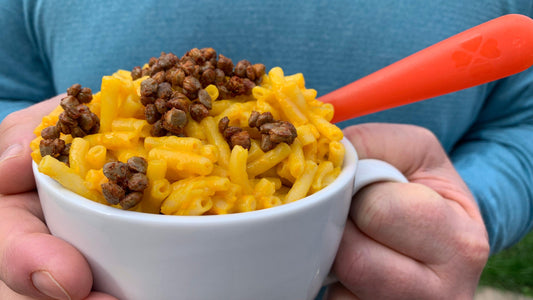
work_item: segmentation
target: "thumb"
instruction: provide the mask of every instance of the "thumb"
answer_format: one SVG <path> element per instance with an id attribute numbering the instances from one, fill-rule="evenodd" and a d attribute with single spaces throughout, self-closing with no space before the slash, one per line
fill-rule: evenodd
<path id="1" fill-rule="evenodd" d="M 455 201 L 472 216 L 477 220 L 481 220 L 481 216 L 474 198 L 466 184 L 455 169 L 451 161 L 435 135 L 427 129 L 413 125 L 377 123 L 367 123 L 348 127 L 344 131 L 346 137 L 355 147 L 360 159 L 371 158 L 385 161 L 396 167 L 411 183 L 419 183 L 432 189 L 445 198 Z"/>
<path id="2" fill-rule="evenodd" d="M 65 95 L 58 95 L 58 96 L 13 113 L 7 116 L 0 125 L 0 194 L 12 194 L 32 190 L 35 186 L 31 165 L 31 150 L 29 146 L 30 142 L 35 138 L 33 131 L 37 125 L 41 122 L 42 117 L 47 114 L 58 105 L 59 101 Z"/>
<path id="3" fill-rule="evenodd" d="M 399 124 L 373 123 L 366 123 L 358 125 L 347 127 L 344 131 L 346 138 L 353 144 L 356 149 L 360 159 L 371 158 L 385 161 L 393 165 L 407 177 L 411 182 L 412 177 L 420 170 L 422 166 L 434 166 L 449 162 L 446 153 L 433 133 L 426 129 L 418 126 Z"/>

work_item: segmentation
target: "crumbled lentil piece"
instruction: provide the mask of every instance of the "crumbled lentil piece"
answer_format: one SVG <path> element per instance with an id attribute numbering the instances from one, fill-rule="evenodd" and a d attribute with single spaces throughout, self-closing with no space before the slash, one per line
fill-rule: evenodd
<path id="1" fill-rule="evenodd" d="M 190 107 L 190 114 L 192 119 L 198 122 L 199 122 L 209 114 L 209 112 L 208 110 L 203 104 L 199 103 L 192 103 Z"/>
<path id="2" fill-rule="evenodd" d="M 255 64 L 251 66 L 254 71 L 255 75 L 256 84 L 259 84 L 262 78 L 266 71 L 266 68 L 264 64 Z"/>
<path id="3" fill-rule="evenodd" d="M 204 89 L 200 89 L 198 92 L 198 101 L 202 104 L 209 110 L 213 109 L 212 108 L 212 102 L 211 97 L 208 92 Z"/>
<path id="4" fill-rule="evenodd" d="M 231 135 L 230 140 L 230 144 L 231 148 L 236 147 L 234 146 L 239 145 L 245 149 L 250 149 L 251 145 L 250 135 L 249 135 L 248 131 L 241 131 Z"/>
<path id="5" fill-rule="evenodd" d="M 235 126 L 227 126 L 225 130 L 222 133 L 224 137 L 226 140 L 230 140 L 233 135 L 238 133 L 242 131 L 243 129 L 239 127 Z"/>
<path id="6" fill-rule="evenodd" d="M 77 97 L 80 103 L 89 103 L 92 99 L 92 92 L 90 88 L 85 87 L 81 89 L 82 90 L 78 93 Z"/>
<path id="7" fill-rule="evenodd" d="M 248 122 L 249 128 L 242 128 L 229 125 L 230 121 L 227 116 L 221 118 L 218 124 L 218 128 L 232 149 L 236 145 L 240 145 L 244 148 L 249 149 L 251 145 L 251 139 L 260 139 L 260 148 L 265 152 L 270 150 L 277 146 L 280 143 L 292 144 L 297 136 L 296 128 L 289 122 L 285 121 L 278 121 L 274 119 L 272 114 L 269 112 L 260 113 L 256 111 L 252 111 L 249 117 Z"/>
<path id="8" fill-rule="evenodd" d="M 122 183 L 125 182 L 130 175 L 130 170 L 127 164 L 117 161 L 113 161 L 115 162 L 109 162 L 104 165 L 103 170 L 104 175 L 110 180 L 118 183 Z"/>
<path id="9" fill-rule="evenodd" d="M 175 128 L 169 129 L 169 117 L 168 112 L 174 108 L 181 110 L 191 117 L 194 121 L 200 121 L 207 116 L 212 108 L 212 100 L 204 88 L 211 84 L 217 85 L 219 94 L 218 99 L 223 99 L 251 93 L 254 86 L 260 83 L 266 67 L 262 64 L 252 64 L 247 60 L 241 60 L 235 66 L 231 59 L 218 53 L 212 48 L 193 48 L 188 51 L 180 58 L 171 53 L 162 52 L 159 58 L 151 57 L 146 68 L 134 67 L 132 71 L 132 78 L 139 78 L 143 76 L 151 76 L 141 83 L 140 101 L 145 107 L 145 115 L 149 124 L 156 124 L 158 120 L 162 120 L 157 128 L 152 128 L 152 132 L 157 136 L 162 136 L 168 134 L 183 135 L 183 130 Z M 175 97 L 177 92 L 180 97 Z"/>
<path id="10" fill-rule="evenodd" d="M 226 116 L 225 116 L 219 120 L 218 126 L 219 132 L 223 133 L 228 126 L 229 124 L 229 118 Z"/>
<path id="11" fill-rule="evenodd" d="M 141 201 L 143 196 L 143 192 L 148 185 L 148 179 L 146 175 L 147 161 L 142 157 L 135 156 L 128 159 L 127 163 L 116 161 L 106 163 L 103 168 L 104 175 L 108 178 L 109 181 L 101 185 L 103 194 L 106 200 L 109 204 L 114 205 L 120 204 L 123 209 L 130 209 Z"/>
<path id="12" fill-rule="evenodd" d="M 170 99 L 167 103 L 168 108 L 174 108 L 179 109 L 185 112 L 189 112 L 190 108 L 191 102 L 186 96 L 180 93 L 178 93 L 172 96 L 174 97 Z"/>
<path id="13" fill-rule="evenodd" d="M 152 129 L 151 130 L 151 135 L 155 137 L 167 136 L 167 130 L 163 128 L 162 122 L 161 120 L 157 120 L 153 125 Z"/>
<path id="14" fill-rule="evenodd" d="M 56 139 L 60 137 L 60 133 L 57 127 L 55 126 L 50 126 L 45 128 L 41 131 L 41 135 L 43 139 Z"/>
<path id="15" fill-rule="evenodd" d="M 68 116 L 71 118 L 75 119 L 79 117 L 80 113 L 78 107 L 80 103 L 76 97 L 72 96 L 68 96 L 62 99 L 61 100 L 60 105 Z"/>
<path id="16" fill-rule="evenodd" d="M 140 90 L 141 96 L 153 96 L 156 94 L 158 86 L 158 83 L 152 78 L 147 78 L 141 82 L 141 86 Z"/>
<path id="17" fill-rule="evenodd" d="M 198 91 L 201 87 L 201 84 L 199 80 L 195 77 L 190 75 L 190 76 L 185 77 L 184 81 L 183 82 L 183 89 L 184 93 L 189 99 L 193 99 L 196 98 Z"/>
<path id="18" fill-rule="evenodd" d="M 109 204 L 114 205 L 119 204 L 120 200 L 124 198 L 126 194 L 123 188 L 119 185 L 115 183 L 111 182 L 106 182 L 101 185 L 102 189 L 102 192 L 106 200 L 107 200 Z"/>
<path id="19" fill-rule="evenodd" d="M 207 86 L 207 85 L 215 83 L 216 77 L 216 73 L 215 69 L 209 68 L 205 70 L 202 73 L 200 80 L 202 86 Z"/>
<path id="20" fill-rule="evenodd" d="M 274 122 L 274 118 L 271 112 L 266 112 L 262 113 L 258 116 L 256 126 L 253 127 L 260 127 L 265 124 L 268 123 Z"/>
<path id="21" fill-rule="evenodd" d="M 270 135 L 266 134 L 262 134 L 261 137 L 260 143 L 260 147 L 262 151 L 266 152 L 274 148 L 275 146 L 275 145 L 270 139 Z"/>
<path id="22" fill-rule="evenodd" d="M 158 85 L 157 94 L 157 98 L 165 99 L 169 99 L 171 96 L 173 92 L 171 85 L 171 84 L 165 81 L 166 82 L 163 82 Z"/>
<path id="23" fill-rule="evenodd" d="M 122 208 L 126 210 L 132 208 L 142 200 L 143 194 L 140 192 L 132 192 L 128 194 L 127 194 L 124 198 L 119 201 L 121 202 L 119 202 Z"/>
<path id="24" fill-rule="evenodd" d="M 65 141 L 58 138 L 53 138 L 55 139 L 44 139 L 40 141 L 39 147 L 41 155 L 42 156 L 51 155 L 51 156 L 56 158 L 60 156 L 62 154 L 65 147 Z"/>
<path id="25" fill-rule="evenodd" d="M 148 185 L 148 179 L 145 174 L 139 173 L 134 173 L 128 180 L 128 188 L 133 191 L 143 191 Z"/>
<path id="26" fill-rule="evenodd" d="M 185 112 L 175 108 L 170 109 L 172 110 L 167 111 L 164 115 L 162 119 L 162 124 L 163 128 L 170 132 L 174 134 L 179 134 L 183 133 L 183 129 L 187 123 L 187 116 Z"/>
<path id="27" fill-rule="evenodd" d="M 147 168 L 147 160 L 142 157 L 136 156 L 132 156 L 134 157 L 129 158 L 127 162 L 128 166 L 129 169 L 135 172 L 139 173 L 146 174 Z"/>
<path id="28" fill-rule="evenodd" d="M 137 66 L 135 67 L 134 67 L 131 73 L 132 80 L 136 80 L 142 77 L 142 71 L 141 67 Z"/>
<path id="29" fill-rule="evenodd" d="M 249 118 L 248 123 L 250 127 L 259 129 L 261 136 L 260 148 L 264 151 L 268 151 L 272 149 L 280 143 L 292 144 L 297 136 L 296 128 L 290 122 L 284 121 L 279 121 L 275 120 L 270 112 L 258 113 L 260 112 L 253 111 Z"/>
<path id="30" fill-rule="evenodd" d="M 55 126 L 50 126 L 42 130 L 41 135 L 43 139 L 40 143 L 39 147 L 42 156 L 50 155 L 68 164 L 68 158 L 70 147 L 66 147 L 64 141 L 60 139 L 60 133 L 69 134 L 73 137 L 82 137 L 88 134 L 98 133 L 100 126 L 100 121 L 97 115 L 90 111 L 89 107 L 84 104 L 92 101 L 92 91 L 88 88 L 84 88 L 79 84 L 74 84 L 67 89 L 67 96 L 61 99 L 60 104 L 64 111 L 59 115 L 58 120 Z"/>
<path id="31" fill-rule="evenodd" d="M 169 109 L 168 105 L 167 107 L 167 102 L 165 99 L 159 98 L 155 100 L 154 105 L 156 109 L 159 114 L 164 115 Z"/>
<path id="32" fill-rule="evenodd" d="M 156 104 L 147 104 L 145 107 L 145 116 L 146 120 L 149 124 L 153 124 L 157 122 L 161 117 L 161 115 L 158 111 L 155 105 Z"/>
<path id="33" fill-rule="evenodd" d="M 245 77 L 246 75 L 246 68 L 249 66 L 251 66 L 251 63 L 247 60 L 242 60 L 238 62 L 235 67 L 234 74 L 240 77 Z"/>
<path id="34" fill-rule="evenodd" d="M 290 123 L 286 121 L 279 121 L 275 124 L 279 125 L 274 127 L 269 131 L 270 138 L 272 142 L 277 144 L 283 142 L 288 144 L 292 144 L 297 135 L 295 127 Z"/>
<path id="35" fill-rule="evenodd" d="M 81 90 L 82 88 L 83 87 L 79 84 L 73 84 L 71 87 L 67 88 L 67 94 L 68 96 L 72 96 L 76 97 Z"/>

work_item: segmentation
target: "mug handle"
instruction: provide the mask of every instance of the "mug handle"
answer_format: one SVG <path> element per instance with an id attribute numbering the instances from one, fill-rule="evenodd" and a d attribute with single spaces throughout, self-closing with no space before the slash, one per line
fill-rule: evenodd
<path id="1" fill-rule="evenodd" d="M 369 184 L 384 181 L 392 181 L 406 183 L 408 182 L 407 178 L 398 170 L 393 166 L 387 162 L 375 159 L 363 159 L 358 161 L 353 189 L 352 196 L 363 187 Z M 321 286 L 326 286 L 339 280 L 330 272 Z"/>
<path id="2" fill-rule="evenodd" d="M 375 159 L 363 159 L 358 162 L 356 170 L 355 180 L 354 184 L 353 195 L 363 187 L 369 184 L 382 181 L 393 181 L 407 183 L 408 181 L 403 174 L 390 164 L 384 161 L 379 160 Z"/>

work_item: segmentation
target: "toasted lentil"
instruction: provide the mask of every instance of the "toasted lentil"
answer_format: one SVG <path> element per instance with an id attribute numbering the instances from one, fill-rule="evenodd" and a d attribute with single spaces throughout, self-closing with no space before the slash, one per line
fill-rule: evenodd
<path id="1" fill-rule="evenodd" d="M 136 79 L 142 76 L 150 76 L 141 83 L 140 101 L 145 107 L 145 115 L 149 124 L 156 124 L 158 120 L 162 121 L 157 128 L 152 128 L 152 132 L 157 136 L 162 136 L 168 134 L 183 135 L 183 129 L 171 125 L 171 115 L 167 115 L 173 108 L 181 110 L 197 122 L 208 116 L 213 104 L 209 94 L 203 89 L 212 83 L 217 86 L 219 94 L 218 99 L 224 99 L 241 95 L 249 95 L 254 86 L 260 83 L 266 67 L 262 64 L 252 64 L 247 60 L 241 60 L 235 66 L 231 59 L 218 53 L 212 48 L 193 48 L 188 51 L 180 58 L 171 53 L 162 52 L 159 58 L 151 57 L 146 68 L 134 67 L 132 71 L 132 78 Z"/>
<path id="2" fill-rule="evenodd" d="M 275 120 L 270 112 L 258 113 L 260 112 L 252 111 L 248 120 L 249 127 L 259 129 L 261 135 L 260 148 L 264 151 L 268 151 L 272 149 L 280 143 L 292 144 L 297 136 L 296 128 L 290 122 L 284 121 L 279 121 Z"/>
<path id="3" fill-rule="evenodd" d="M 149 124 L 153 124 L 157 122 L 161 117 L 161 115 L 158 111 L 155 105 L 156 104 L 147 104 L 145 107 L 145 116 L 146 120 Z"/>
<path id="4" fill-rule="evenodd" d="M 74 84 L 68 88 L 67 89 L 67 95 L 70 96 L 76 97 L 81 90 L 82 88 L 81 84 Z"/>
<path id="5" fill-rule="evenodd" d="M 55 126 L 50 126 L 45 128 L 41 131 L 41 135 L 43 139 L 56 139 L 60 137 L 60 133 L 57 127 Z"/>
<path id="6" fill-rule="evenodd" d="M 132 171 L 139 173 L 146 174 L 148 164 L 145 158 L 137 156 L 132 156 L 134 157 L 129 158 L 127 162 L 128 168 Z"/>
<path id="7" fill-rule="evenodd" d="M 226 116 L 225 116 L 219 120 L 218 126 L 219 132 L 223 133 L 228 126 L 229 124 L 229 118 Z"/>
<path id="8" fill-rule="evenodd" d="M 141 96 L 153 96 L 156 94 L 158 86 L 158 83 L 152 78 L 147 78 L 141 82 L 141 86 L 140 90 Z"/>
<path id="9" fill-rule="evenodd" d="M 128 159 L 127 163 L 116 161 L 106 163 L 103 168 L 104 175 L 108 178 L 108 182 L 101 184 L 103 194 L 106 200 L 109 204 L 114 205 L 120 204 L 123 209 L 130 209 L 141 201 L 143 196 L 143 192 L 148 185 L 148 179 L 146 175 L 147 161 L 142 157 L 135 156 Z"/>
<path id="10" fill-rule="evenodd" d="M 163 128 L 170 132 L 174 134 L 179 134 L 183 133 L 183 129 L 187 123 L 187 116 L 185 112 L 175 108 L 170 109 L 172 110 L 167 111 L 164 115 L 162 119 L 162 124 Z"/>
<path id="11" fill-rule="evenodd" d="M 157 137 L 166 136 L 167 134 L 167 130 L 164 128 L 163 127 L 162 122 L 163 124 L 162 120 L 157 120 L 153 125 L 150 133 L 151 133 L 152 136 Z"/>
<path id="12" fill-rule="evenodd" d="M 213 109 L 212 108 L 212 102 L 211 97 L 208 92 L 204 89 L 200 89 L 198 92 L 198 101 L 202 104 L 209 110 Z"/>
<path id="13" fill-rule="evenodd" d="M 142 71 L 141 67 L 137 66 L 135 67 L 134 67 L 131 73 L 132 80 L 136 80 L 142 77 Z"/>
<path id="14" fill-rule="evenodd" d="M 69 134 L 73 137 L 82 137 L 88 134 L 98 133 L 100 126 L 100 121 L 97 115 L 90 111 L 89 107 L 84 104 L 92 101 L 92 92 L 90 88 L 84 88 L 79 84 L 72 84 L 67 90 L 67 96 L 61 99 L 60 104 L 64 111 L 59 116 L 55 126 L 50 126 L 42 130 L 41 135 L 43 139 L 39 145 L 41 156 L 50 155 L 68 164 L 68 158 L 70 147 L 66 147 L 64 142 L 60 137 L 60 133 Z"/>
<path id="15" fill-rule="evenodd" d="M 128 166 L 128 164 L 122 162 L 116 161 L 112 162 L 109 162 L 104 165 L 103 170 L 104 175 L 110 180 L 118 183 L 122 183 L 125 182 L 130 175 L 130 170 Z"/>
<path id="16" fill-rule="evenodd" d="M 239 145 L 245 149 L 250 149 L 251 145 L 250 135 L 249 135 L 248 131 L 241 131 L 231 135 L 230 140 L 230 147 L 232 148 L 236 146 L 237 145 Z"/>
<path id="17" fill-rule="evenodd" d="M 166 113 L 169 109 L 168 105 L 167 107 L 167 102 L 165 99 L 159 98 L 155 100 L 154 105 L 158 113 L 162 115 Z"/>
<path id="18" fill-rule="evenodd" d="M 128 188 L 133 191 L 143 191 L 148 185 L 148 179 L 146 175 L 141 173 L 134 173 L 128 180 Z"/>
<path id="19" fill-rule="evenodd" d="M 119 204 L 120 200 L 124 198 L 126 194 L 123 188 L 119 185 L 115 183 L 111 182 L 106 182 L 101 185 L 103 194 L 105 199 L 106 199 L 109 204 L 114 205 Z"/>
<path id="20" fill-rule="evenodd" d="M 209 112 L 208 110 L 203 104 L 199 103 L 192 103 L 190 107 L 190 114 L 192 119 L 198 122 L 199 122 L 209 114 Z"/>
<path id="21" fill-rule="evenodd" d="M 90 88 L 85 87 L 81 89 L 82 90 L 78 93 L 77 97 L 80 103 L 89 103 L 92 99 L 92 92 Z"/>
<path id="22" fill-rule="evenodd" d="M 128 194 L 124 197 L 124 198 L 119 201 L 121 202 L 119 202 L 122 208 L 126 210 L 132 208 L 142 200 L 143 194 L 139 192 L 132 192 Z"/>
<path id="23" fill-rule="evenodd" d="M 44 139 L 40 141 L 39 148 L 41 155 L 42 156 L 51 155 L 51 156 L 56 158 L 60 156 L 62 154 L 65 147 L 65 142 L 62 140 L 58 138 L 53 138 L 55 139 Z"/>

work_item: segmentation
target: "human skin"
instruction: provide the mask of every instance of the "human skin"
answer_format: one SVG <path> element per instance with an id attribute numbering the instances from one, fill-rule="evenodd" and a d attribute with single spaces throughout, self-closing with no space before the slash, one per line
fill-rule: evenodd
<path id="1" fill-rule="evenodd" d="M 2 154 L 0 163 L 0 299 L 77 299 L 106 300 L 115 298 L 99 293 L 91 292 L 92 276 L 88 263 L 76 249 L 64 241 L 51 235 L 45 224 L 32 173 L 29 143 L 34 137 L 33 130 L 40 122 L 41 118 L 59 104 L 59 100 L 64 94 L 12 114 L 0 124 L 0 150 Z"/>
<path id="2" fill-rule="evenodd" d="M 455 170 L 435 137 L 428 131 L 417 126 L 388 124 L 363 124 L 344 129 L 346 136 L 355 146 L 361 158 L 378 158 L 393 164 L 410 180 L 407 184 L 386 182 L 376 183 L 364 188 L 354 196 L 351 212 L 333 269 L 340 282 L 329 288 L 328 299 L 445 299 L 472 299 L 481 272 L 489 254 L 488 237 L 476 202 Z M 50 299 L 47 295 L 59 299 L 116 299 L 101 293 L 91 292 L 92 276 L 89 266 L 81 254 L 69 244 L 50 235 L 44 221 L 32 174 L 29 142 L 34 138 L 33 131 L 42 117 L 59 104 L 61 95 L 10 115 L 0 125 L 0 219 L 0 281 L 0 299 Z"/>
<path id="3" fill-rule="evenodd" d="M 355 146 L 361 159 L 370 158 L 385 160 L 397 167 L 408 179 L 410 183 L 384 182 L 367 186 L 355 195 L 341 244 L 333 269 L 340 283 L 330 286 L 326 299 L 472 299 L 480 276 L 489 254 L 488 238 L 480 212 L 474 198 L 454 168 L 435 136 L 424 128 L 406 125 L 365 124 L 347 128 L 344 134 Z"/>

